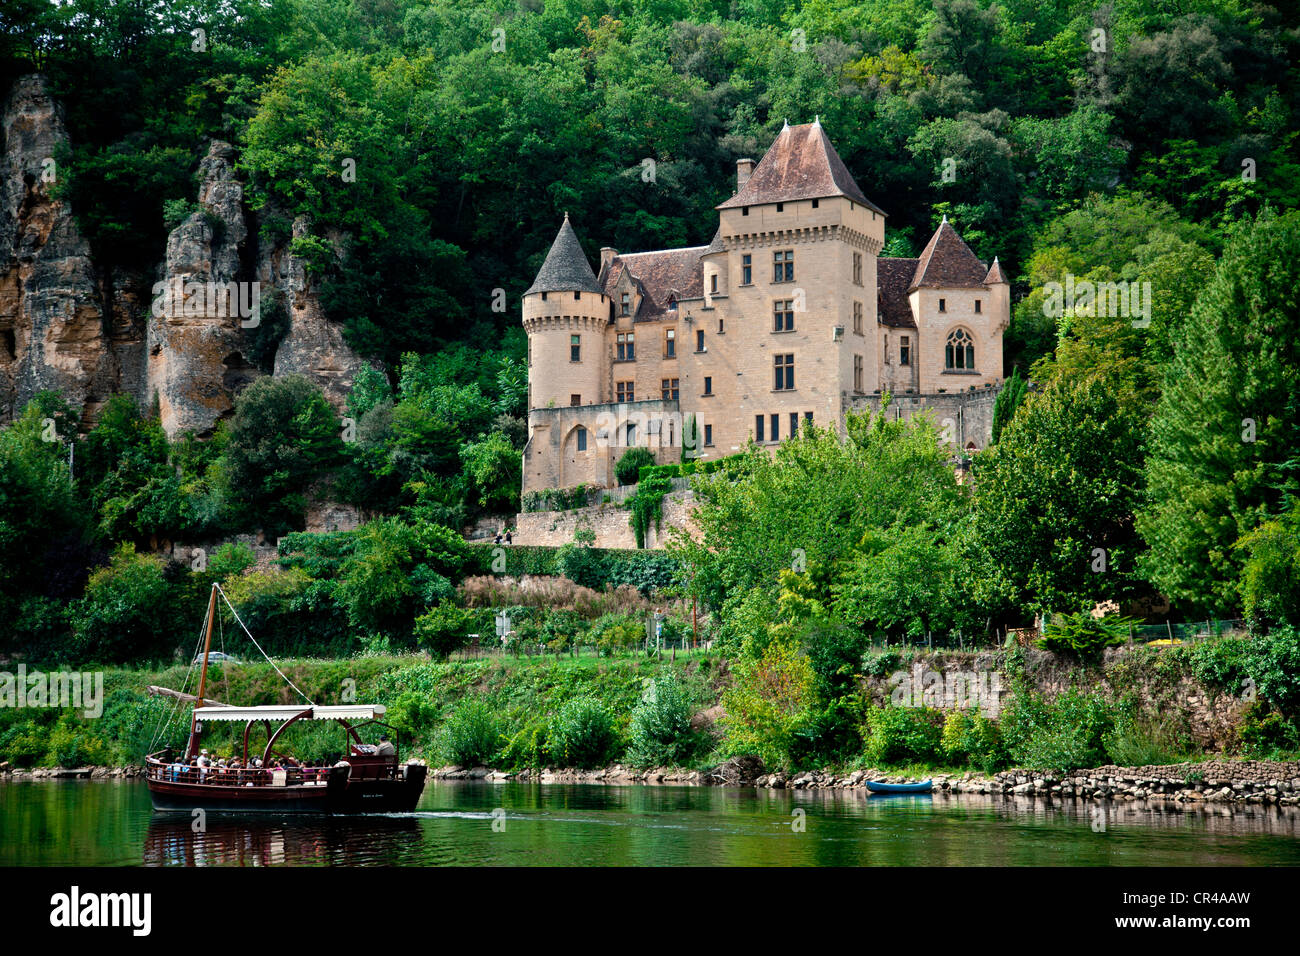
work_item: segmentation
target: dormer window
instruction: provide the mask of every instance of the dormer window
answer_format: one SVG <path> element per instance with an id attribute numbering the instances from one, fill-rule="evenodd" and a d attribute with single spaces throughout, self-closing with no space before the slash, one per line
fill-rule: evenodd
<path id="1" fill-rule="evenodd" d="M 669 311 L 676 311 L 677 307 L 677 303 L 675 297 L 670 296 L 667 307 Z"/>
<path id="2" fill-rule="evenodd" d="M 625 292 L 621 296 L 621 315 L 626 316 L 630 314 L 630 294 Z"/>

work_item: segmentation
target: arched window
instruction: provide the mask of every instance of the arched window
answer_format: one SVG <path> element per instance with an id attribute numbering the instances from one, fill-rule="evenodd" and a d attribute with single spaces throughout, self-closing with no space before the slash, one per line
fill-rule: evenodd
<path id="1" fill-rule="evenodd" d="M 945 360 L 945 367 L 949 370 L 975 370 L 975 356 L 973 340 L 966 330 L 957 328 L 950 333 L 947 339 Z"/>

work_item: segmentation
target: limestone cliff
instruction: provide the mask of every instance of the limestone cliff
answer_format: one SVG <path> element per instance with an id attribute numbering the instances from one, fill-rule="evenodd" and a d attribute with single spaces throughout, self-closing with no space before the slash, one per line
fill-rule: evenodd
<path id="1" fill-rule="evenodd" d="M 169 233 L 161 263 L 106 275 L 99 273 L 67 203 L 51 195 L 59 172 L 54 159 L 68 139 L 62 115 L 42 76 L 30 74 L 14 83 L 0 114 L 0 423 L 9 420 L 40 389 L 57 389 L 92 422 L 100 406 L 116 391 L 131 394 L 147 409 L 156 399 L 164 427 L 172 436 L 189 430 L 205 435 L 232 410 L 236 393 L 261 373 L 249 357 L 255 338 L 260 342 L 262 367 L 276 375 L 303 373 L 317 382 L 335 407 L 341 409 L 362 360 L 344 343 L 340 326 L 324 316 L 316 287 L 285 241 L 262 241 L 236 170 L 236 151 L 228 142 L 212 141 L 199 165 L 198 208 Z M 267 329 L 259 326 L 271 310 L 282 310 L 288 329 L 269 353 Z M 293 233 L 300 236 L 309 226 L 299 219 Z M 329 237 L 341 250 L 342 236 Z"/>
<path id="2" fill-rule="evenodd" d="M 41 75 L 20 77 L 7 96 L 0 119 L 0 421 L 13 416 L 38 390 L 57 389 L 72 406 L 96 408 L 116 389 L 118 377 L 105 326 L 100 290 L 88 244 L 79 232 L 68 204 L 52 197 L 51 191 L 59 175 L 56 154 L 68 140 L 62 114 Z"/>

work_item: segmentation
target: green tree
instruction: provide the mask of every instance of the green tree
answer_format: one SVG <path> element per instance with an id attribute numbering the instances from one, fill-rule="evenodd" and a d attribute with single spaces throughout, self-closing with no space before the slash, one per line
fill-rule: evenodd
<path id="1" fill-rule="evenodd" d="M 1137 528 L 1151 548 L 1142 563 L 1152 582 L 1172 600 L 1189 609 L 1229 615 L 1239 607 L 1244 553 L 1234 545 L 1271 515 L 1280 513 L 1285 494 L 1296 491 L 1296 474 L 1289 466 L 1300 454 L 1300 326 L 1293 295 L 1300 278 L 1300 212 L 1283 216 L 1263 215 L 1243 227 L 1226 248 L 1213 277 L 1183 326 L 1174 331 L 1170 358 L 1163 370 L 1163 393 L 1151 425 L 1150 452 L 1146 467 L 1149 502 L 1138 515 Z"/>
<path id="2" fill-rule="evenodd" d="M 1095 601 L 1126 597 L 1137 585 L 1135 561 L 1142 545 L 1131 527 L 1141 488 L 1142 434 L 1140 420 L 1118 401 L 1114 388 L 1095 375 L 1081 381 L 1062 380 L 1027 400 L 996 443 L 974 461 L 974 570 L 988 596 L 1000 595 L 1016 606 L 1044 612 L 1085 609 Z"/>
<path id="3" fill-rule="evenodd" d="M 318 388 L 302 375 L 279 378 L 263 377 L 253 382 L 237 398 L 224 456 L 225 476 L 230 495 L 245 526 L 259 525 L 273 535 L 302 524 L 308 486 L 341 461 L 343 448 L 338 420 Z"/>

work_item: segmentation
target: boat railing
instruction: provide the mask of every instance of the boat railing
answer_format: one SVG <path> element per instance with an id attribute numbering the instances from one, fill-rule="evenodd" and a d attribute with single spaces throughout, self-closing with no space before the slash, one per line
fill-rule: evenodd
<path id="1" fill-rule="evenodd" d="M 146 770 L 147 777 L 156 781 L 234 787 L 252 787 L 322 785 L 326 783 L 331 767 L 283 768 L 237 768 L 205 767 L 183 764 L 149 761 Z"/>

